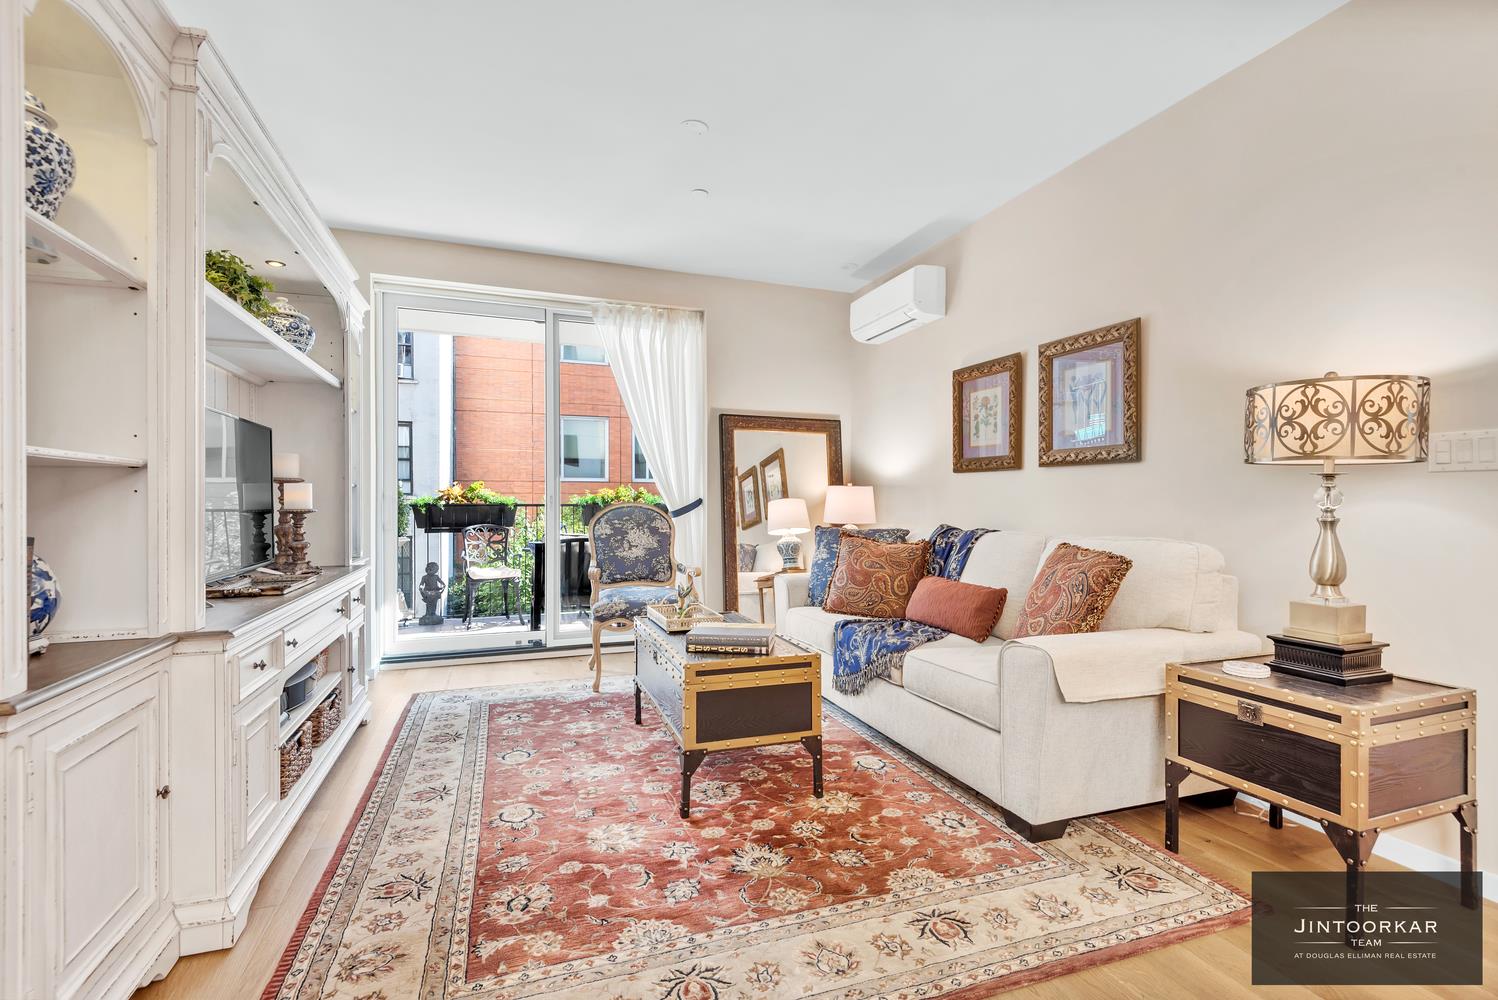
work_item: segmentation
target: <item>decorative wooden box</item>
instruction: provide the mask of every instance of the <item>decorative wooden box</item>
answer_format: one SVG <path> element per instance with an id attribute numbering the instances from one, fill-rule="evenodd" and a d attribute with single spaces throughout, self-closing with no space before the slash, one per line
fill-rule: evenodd
<path id="1" fill-rule="evenodd" d="M 813 756 L 813 792 L 822 795 L 820 657 L 776 637 L 770 655 L 752 655 L 688 652 L 685 632 L 667 633 L 650 621 L 637 625 L 635 693 L 637 723 L 641 722 L 641 694 L 651 701 L 681 749 L 683 784 L 680 815 L 688 816 L 690 777 L 707 752 L 783 743 L 802 742 Z M 726 619 L 748 621 L 740 615 L 730 615 Z"/>
<path id="2" fill-rule="evenodd" d="M 1243 790 L 1298 813 L 1356 830 L 1386 827 L 1452 811 L 1475 796 L 1475 694 L 1473 690 L 1402 678 L 1378 685 L 1337 686 L 1276 672 L 1261 680 L 1229 676 L 1216 662 L 1168 666 L 1166 697 L 1168 759 L 1200 775 Z"/>

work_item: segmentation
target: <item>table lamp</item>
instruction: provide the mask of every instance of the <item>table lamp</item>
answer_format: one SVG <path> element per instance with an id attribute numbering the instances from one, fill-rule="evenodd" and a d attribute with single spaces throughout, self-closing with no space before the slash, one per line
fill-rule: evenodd
<path id="1" fill-rule="evenodd" d="M 1290 602 L 1289 623 L 1280 635 L 1270 635 L 1276 651 L 1269 665 L 1282 672 L 1345 685 L 1389 681 L 1393 677 L 1380 666 L 1385 643 L 1375 642 L 1366 630 L 1366 605 L 1350 602 L 1340 589 L 1347 576 L 1346 558 L 1336 533 L 1343 496 L 1337 485 L 1337 465 L 1425 462 L 1427 456 L 1429 379 L 1410 375 L 1341 376 L 1330 371 L 1324 377 L 1262 385 L 1247 390 L 1244 433 L 1245 461 L 1250 464 L 1319 465 L 1321 484 L 1315 495 L 1319 511 L 1317 539 L 1308 565 L 1314 587 L 1308 599 Z"/>
<path id="2" fill-rule="evenodd" d="M 801 542 L 794 536 L 810 532 L 809 516 L 805 500 L 798 498 L 782 498 L 769 502 L 767 513 L 767 533 L 782 536 L 777 548 L 782 560 L 782 568 L 786 570 L 801 569 Z"/>
<path id="3" fill-rule="evenodd" d="M 824 518 L 830 524 L 838 524 L 848 528 L 854 528 L 861 524 L 871 524 L 877 521 L 872 486 L 829 485 L 824 508 Z"/>

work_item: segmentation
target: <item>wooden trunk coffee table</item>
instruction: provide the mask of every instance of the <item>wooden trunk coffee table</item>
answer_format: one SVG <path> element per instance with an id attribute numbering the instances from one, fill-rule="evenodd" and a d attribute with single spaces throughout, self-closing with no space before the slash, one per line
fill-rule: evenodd
<path id="1" fill-rule="evenodd" d="M 813 795 L 823 796 L 822 742 L 819 655 L 799 649 L 777 636 L 769 655 L 728 654 L 687 652 L 686 633 L 668 633 L 644 616 L 636 620 L 635 722 L 642 725 L 642 696 L 648 697 L 680 748 L 681 778 L 680 816 L 689 817 L 691 778 L 708 753 L 750 747 L 799 742 L 811 753 L 813 764 Z M 743 615 L 727 614 L 728 621 L 749 621 Z"/>

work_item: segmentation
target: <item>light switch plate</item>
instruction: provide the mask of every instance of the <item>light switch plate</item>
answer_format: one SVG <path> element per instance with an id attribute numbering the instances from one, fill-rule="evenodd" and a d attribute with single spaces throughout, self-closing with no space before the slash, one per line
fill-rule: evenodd
<path id="1" fill-rule="evenodd" d="M 1498 471 L 1498 428 L 1478 431 L 1434 432 L 1429 436 L 1429 456 L 1427 464 L 1431 472 Z"/>

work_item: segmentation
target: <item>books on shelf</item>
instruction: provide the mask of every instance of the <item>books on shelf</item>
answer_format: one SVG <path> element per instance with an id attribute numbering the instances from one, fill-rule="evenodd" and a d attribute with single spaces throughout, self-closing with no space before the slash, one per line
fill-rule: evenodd
<path id="1" fill-rule="evenodd" d="M 774 626 L 757 623 L 721 621 L 694 626 L 686 635 L 686 647 L 689 652 L 752 654 L 769 654 L 773 648 Z"/>

